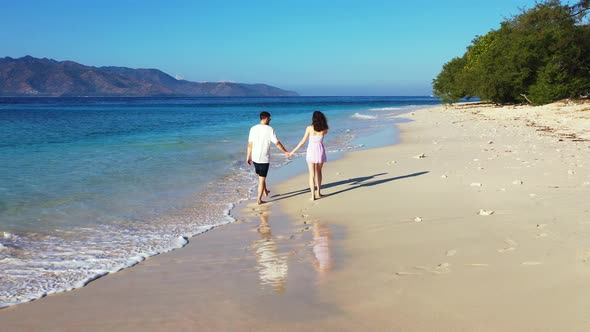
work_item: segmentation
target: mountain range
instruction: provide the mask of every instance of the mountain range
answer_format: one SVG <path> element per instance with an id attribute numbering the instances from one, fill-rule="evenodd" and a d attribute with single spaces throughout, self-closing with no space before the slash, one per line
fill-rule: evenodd
<path id="1" fill-rule="evenodd" d="M 26 56 L 19 58 L 4 57 L 0 59 L 0 96 L 121 96 L 131 96 L 135 97 L 148 96 L 233 97 L 284 96 L 299 96 L 296 92 L 285 90 L 265 84 L 250 84 L 226 82 L 210 82 L 198 83 L 175 78 L 157 69 L 135 69 L 124 67 L 99 67 L 87 66 L 71 61 L 58 61 L 50 59 Z"/>

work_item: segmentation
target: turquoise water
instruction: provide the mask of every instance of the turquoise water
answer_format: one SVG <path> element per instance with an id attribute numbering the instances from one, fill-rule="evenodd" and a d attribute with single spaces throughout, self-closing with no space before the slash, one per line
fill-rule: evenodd
<path id="1" fill-rule="evenodd" d="M 394 143 L 394 135 L 387 134 L 397 120 L 391 116 L 428 105 L 440 104 L 437 99 L 426 97 L 288 97 L 284 98 L 0 98 L 0 262 L 0 307 L 27 301 L 55 292 L 80 287 L 96 277 L 125 268 L 149 256 L 183 246 L 189 238 L 218 225 L 233 221 L 229 212 L 237 202 L 252 198 L 256 179 L 251 168 L 245 164 L 245 153 L 249 128 L 259 122 L 258 113 L 264 109 L 272 114 L 272 125 L 282 143 L 290 150 L 298 143 L 314 110 L 321 110 L 327 115 L 331 130 L 325 142 L 329 157 L 339 152 Z M 273 149 L 271 165 L 274 169 L 288 162 L 278 149 Z"/>

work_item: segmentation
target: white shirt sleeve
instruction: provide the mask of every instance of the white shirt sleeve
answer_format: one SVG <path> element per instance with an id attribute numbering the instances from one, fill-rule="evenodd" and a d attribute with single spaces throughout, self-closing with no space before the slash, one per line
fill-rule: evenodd
<path id="1" fill-rule="evenodd" d="M 251 143 L 249 142 L 254 142 L 254 127 L 252 127 L 249 132 L 248 142 Z"/>

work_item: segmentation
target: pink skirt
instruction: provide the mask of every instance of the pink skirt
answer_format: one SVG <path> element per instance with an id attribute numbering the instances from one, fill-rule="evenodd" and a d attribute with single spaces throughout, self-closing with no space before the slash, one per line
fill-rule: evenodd
<path id="1" fill-rule="evenodd" d="M 323 143 L 319 142 L 310 142 L 310 143 L 307 148 L 306 159 L 307 163 L 323 163 L 327 161 L 325 149 Z"/>

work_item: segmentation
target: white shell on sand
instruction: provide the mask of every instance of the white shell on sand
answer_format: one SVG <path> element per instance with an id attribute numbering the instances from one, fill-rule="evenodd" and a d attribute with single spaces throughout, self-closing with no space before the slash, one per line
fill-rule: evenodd
<path id="1" fill-rule="evenodd" d="M 484 216 L 488 216 L 494 213 L 494 211 L 492 210 L 487 210 L 479 209 L 481 210 L 477 213 L 480 215 Z"/>
<path id="2" fill-rule="evenodd" d="M 424 158 L 427 156 L 423 153 L 421 154 L 414 157 L 414 158 L 419 159 Z"/>
<path id="3" fill-rule="evenodd" d="M 421 217 L 418 217 L 414 218 L 414 221 L 417 222 L 421 222 L 422 220 L 422 218 Z"/>
<path id="4" fill-rule="evenodd" d="M 511 183 L 516 185 L 520 184 L 522 184 L 525 183 L 521 180 L 515 180 Z"/>
<path id="5" fill-rule="evenodd" d="M 480 183 L 474 183 L 476 182 L 472 183 L 471 182 L 470 186 L 476 187 L 480 187 L 483 185 Z"/>

